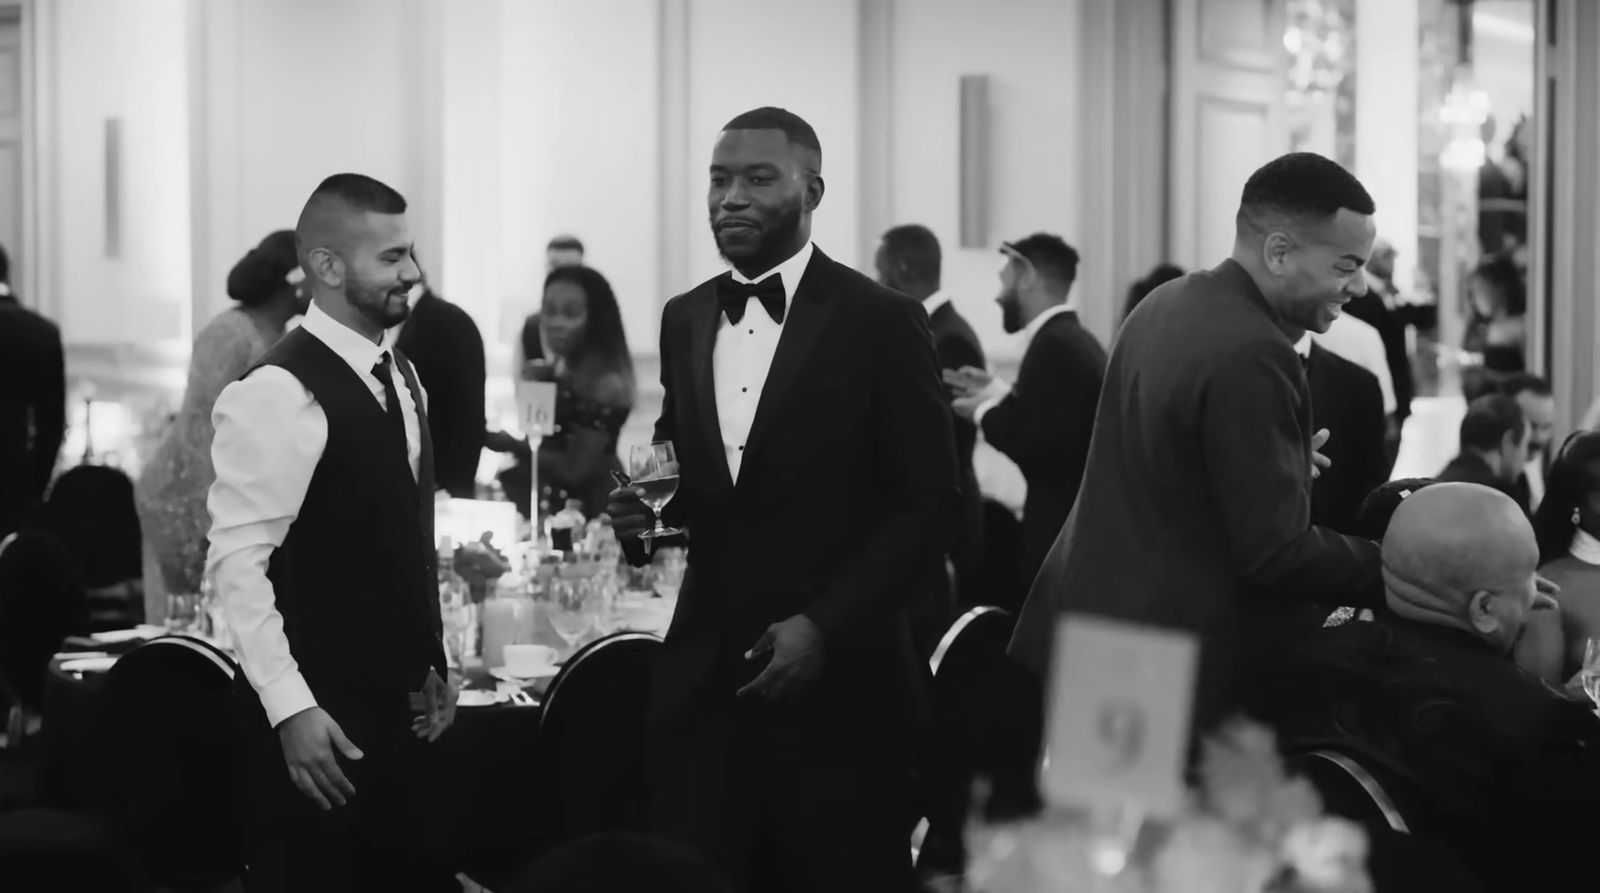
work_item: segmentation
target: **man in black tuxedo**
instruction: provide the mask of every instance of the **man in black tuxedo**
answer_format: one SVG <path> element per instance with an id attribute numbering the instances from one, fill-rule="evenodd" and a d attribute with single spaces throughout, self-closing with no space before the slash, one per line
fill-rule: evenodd
<path id="1" fill-rule="evenodd" d="M 49 483 L 65 432 L 65 369 L 62 342 L 58 326 L 21 304 L 10 289 L 9 259 L 0 246 L 0 539 L 21 527 L 29 512 L 40 502 Z"/>
<path id="2" fill-rule="evenodd" d="M 909 877 L 906 782 L 922 673 L 911 647 L 903 609 L 917 596 L 906 570 L 936 560 L 956 519 L 959 486 L 953 432 L 925 314 L 915 301 L 881 286 L 827 257 L 810 242 L 810 218 L 824 195 L 820 145 L 810 125 L 786 110 L 763 108 L 737 116 L 718 135 L 710 168 L 709 211 L 717 247 L 734 269 L 670 300 L 663 312 L 660 347 L 664 399 L 654 439 L 674 441 L 680 465 L 679 487 L 664 519 L 690 533 L 689 566 L 655 677 L 651 743 L 653 828 L 710 856 L 746 890 L 881 891 L 904 889 Z M 635 562 L 643 558 L 639 535 L 653 519 L 632 487 L 614 490 L 609 505 L 617 535 Z"/>
<path id="3" fill-rule="evenodd" d="M 474 498 L 476 490 L 475 478 L 485 440 L 485 401 L 486 365 L 483 339 L 472 317 L 460 307 L 438 296 L 424 279 L 424 289 L 399 333 L 395 346 L 411 360 L 430 397 L 428 413 L 434 451 L 435 485 L 455 498 Z"/>
<path id="4" fill-rule="evenodd" d="M 1530 429 L 1528 460 L 1515 485 L 1514 498 L 1529 509 L 1530 513 L 1536 511 L 1545 493 L 1546 481 L 1552 456 L 1556 406 L 1549 382 L 1540 376 L 1525 372 L 1512 374 L 1502 385 L 1502 392 L 1516 400 Z"/>
<path id="5" fill-rule="evenodd" d="M 1517 483 L 1528 463 L 1530 428 L 1516 400 L 1504 394 L 1492 392 L 1470 402 L 1459 429 L 1459 452 L 1435 478 L 1439 481 L 1473 483 L 1493 488 L 1509 496 L 1528 512 L 1524 491 L 1519 490 Z"/>
<path id="6" fill-rule="evenodd" d="M 1306 331 L 1325 332 L 1348 299 L 1366 288 L 1361 270 L 1373 241 L 1373 200 L 1354 177 L 1334 162 L 1310 153 L 1291 153 L 1268 163 L 1251 176 L 1242 193 L 1232 256 L 1212 270 L 1192 273 L 1159 287 L 1128 317 L 1113 347 L 1082 491 L 1029 594 L 1009 652 L 1041 675 L 1047 666 L 1060 613 L 1074 612 L 1191 632 L 1201 643 L 1193 729 L 1206 730 L 1247 702 L 1285 639 L 1284 630 L 1301 619 L 1300 602 L 1375 607 L 1383 595 L 1377 546 L 1310 524 L 1313 452 L 1327 436 L 1312 429 L 1310 397 L 1294 345 Z"/>
<path id="7" fill-rule="evenodd" d="M 1389 243 L 1381 239 L 1376 241 L 1366 269 L 1368 289 L 1364 295 L 1351 299 L 1343 312 L 1370 325 L 1378 332 L 1384 348 L 1386 364 L 1390 372 L 1396 405 L 1388 427 L 1388 458 L 1391 468 L 1396 458 L 1405 421 L 1411 413 L 1411 404 L 1415 394 L 1415 383 L 1408 351 L 1406 335 L 1407 323 L 1398 306 L 1399 290 L 1394 284 L 1396 249 Z"/>
<path id="8" fill-rule="evenodd" d="M 954 371 L 966 367 L 985 368 L 984 351 L 972 327 L 951 301 L 951 296 L 941 290 L 942 258 L 940 243 L 932 231 L 922 225 L 910 224 L 891 228 L 883 236 L 874 260 L 879 283 L 919 300 L 927 313 L 940 370 Z M 956 580 L 955 600 L 962 604 L 981 604 L 984 598 L 978 572 L 983 540 L 982 498 L 973 465 L 977 429 L 969 420 L 957 419 L 955 425 L 957 460 L 960 467 L 963 523 L 949 553 Z"/>
<path id="9" fill-rule="evenodd" d="M 1331 463 L 1313 483 L 1311 523 L 1350 535 L 1359 535 L 1357 520 L 1362 503 L 1371 492 L 1387 480 L 1390 463 L 1386 451 L 1386 423 L 1382 393 L 1376 378 L 1370 371 L 1314 343 L 1308 333 L 1295 347 L 1305 365 L 1310 398 L 1313 428 L 1334 432 L 1321 452 Z"/>
<path id="10" fill-rule="evenodd" d="M 1084 474 L 1106 362 L 1104 347 L 1080 322 L 1070 295 L 1079 259 L 1076 251 L 1057 236 L 1039 233 L 1001 247 L 1006 260 L 1000 272 L 1003 325 L 1008 333 L 1022 332 L 1025 348 L 1015 385 L 1010 385 L 975 366 L 945 376 L 959 393 L 953 407 L 960 418 L 973 420 L 989 444 L 1014 461 L 1025 478 L 1027 489 L 1023 512 L 1022 566 L 1017 569 L 1015 597 L 998 600 L 1002 606 L 1015 610 L 1075 503 Z"/>

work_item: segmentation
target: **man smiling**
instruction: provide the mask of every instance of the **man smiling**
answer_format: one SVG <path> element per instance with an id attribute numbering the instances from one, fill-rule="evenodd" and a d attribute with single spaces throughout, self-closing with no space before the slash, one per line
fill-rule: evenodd
<path id="1" fill-rule="evenodd" d="M 1306 331 L 1325 332 L 1349 299 L 1366 288 L 1361 272 L 1374 240 L 1372 199 L 1357 180 L 1337 164 L 1307 152 L 1279 157 L 1253 174 L 1243 189 L 1232 256 L 1214 269 L 1191 274 L 1157 288 L 1126 322 L 1111 353 L 1080 494 L 1027 599 L 1010 651 L 1040 673 L 1045 668 L 1059 612 L 1081 612 L 1193 632 L 1203 643 L 1195 715 L 1202 730 L 1248 701 L 1251 680 L 1294 621 L 1297 601 L 1375 606 L 1382 597 L 1378 549 L 1369 541 L 1340 536 L 1310 523 L 1310 482 L 1324 432 L 1313 435 L 1307 379 L 1293 345 Z"/>

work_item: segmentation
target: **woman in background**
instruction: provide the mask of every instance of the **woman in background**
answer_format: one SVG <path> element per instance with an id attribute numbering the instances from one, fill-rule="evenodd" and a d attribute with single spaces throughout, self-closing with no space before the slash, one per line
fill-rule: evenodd
<path id="1" fill-rule="evenodd" d="M 618 467 L 617 441 L 635 400 L 635 376 L 617 301 L 609 282 L 596 270 L 582 266 L 555 267 L 546 277 L 540 313 L 527 317 L 515 353 L 517 375 L 557 382 L 556 432 L 542 440 L 538 458 L 541 518 L 561 509 L 569 499 L 581 501 L 584 515 L 591 518 L 602 512 L 614 483 L 608 473 Z M 502 434 L 491 437 L 491 448 L 515 454 L 517 462 L 498 476 L 506 492 L 526 518 L 531 507 L 528 445 L 524 442 Z"/>
<path id="2" fill-rule="evenodd" d="M 270 234 L 233 267 L 227 280 L 227 293 L 238 305 L 220 313 L 195 337 L 182 406 L 140 477 L 137 498 L 148 548 L 153 552 L 161 593 L 198 593 L 203 574 L 210 517 L 206 507 L 207 492 L 215 477 L 210 451 L 214 433 L 211 417 L 213 406 L 223 387 L 241 377 L 284 332 L 289 319 L 308 310 L 308 295 L 300 284 L 304 278 L 297 261 L 293 231 L 283 230 Z"/>
<path id="3" fill-rule="evenodd" d="M 1564 633 L 1564 661 L 1560 674 L 1563 681 L 1581 668 L 1587 639 L 1600 636 L 1600 433 L 1580 430 L 1568 437 L 1557 453 L 1548 474 L 1546 494 L 1534 516 L 1534 527 L 1540 550 L 1541 574 L 1560 587 L 1559 595 Z"/>

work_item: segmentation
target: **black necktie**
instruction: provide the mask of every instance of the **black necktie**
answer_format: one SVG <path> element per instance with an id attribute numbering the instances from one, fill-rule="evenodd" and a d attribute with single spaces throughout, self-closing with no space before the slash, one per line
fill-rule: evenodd
<path id="1" fill-rule="evenodd" d="M 720 306 L 730 323 L 737 324 L 743 319 L 749 298 L 757 298 L 773 321 L 781 325 L 785 315 L 785 293 L 780 274 L 774 274 L 757 283 L 749 284 L 735 282 L 730 275 L 717 283 L 717 295 Z"/>
<path id="2" fill-rule="evenodd" d="M 409 456 L 403 412 L 391 372 L 393 364 L 390 351 L 384 351 L 379 362 L 372 368 L 372 373 L 381 383 L 384 389 L 386 421 L 392 436 L 398 443 L 409 464 Z"/>

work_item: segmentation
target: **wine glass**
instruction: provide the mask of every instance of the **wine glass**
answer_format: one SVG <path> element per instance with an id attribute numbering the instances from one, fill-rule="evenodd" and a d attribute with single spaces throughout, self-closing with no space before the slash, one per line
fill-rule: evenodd
<path id="1" fill-rule="evenodd" d="M 681 529 L 664 527 L 661 518 L 662 510 L 675 494 L 678 487 L 679 465 L 673 444 L 668 440 L 646 444 L 634 445 L 630 451 L 631 485 L 642 491 L 642 500 L 655 512 L 656 520 L 654 528 L 640 534 L 641 539 L 648 540 L 682 533 Z"/>

